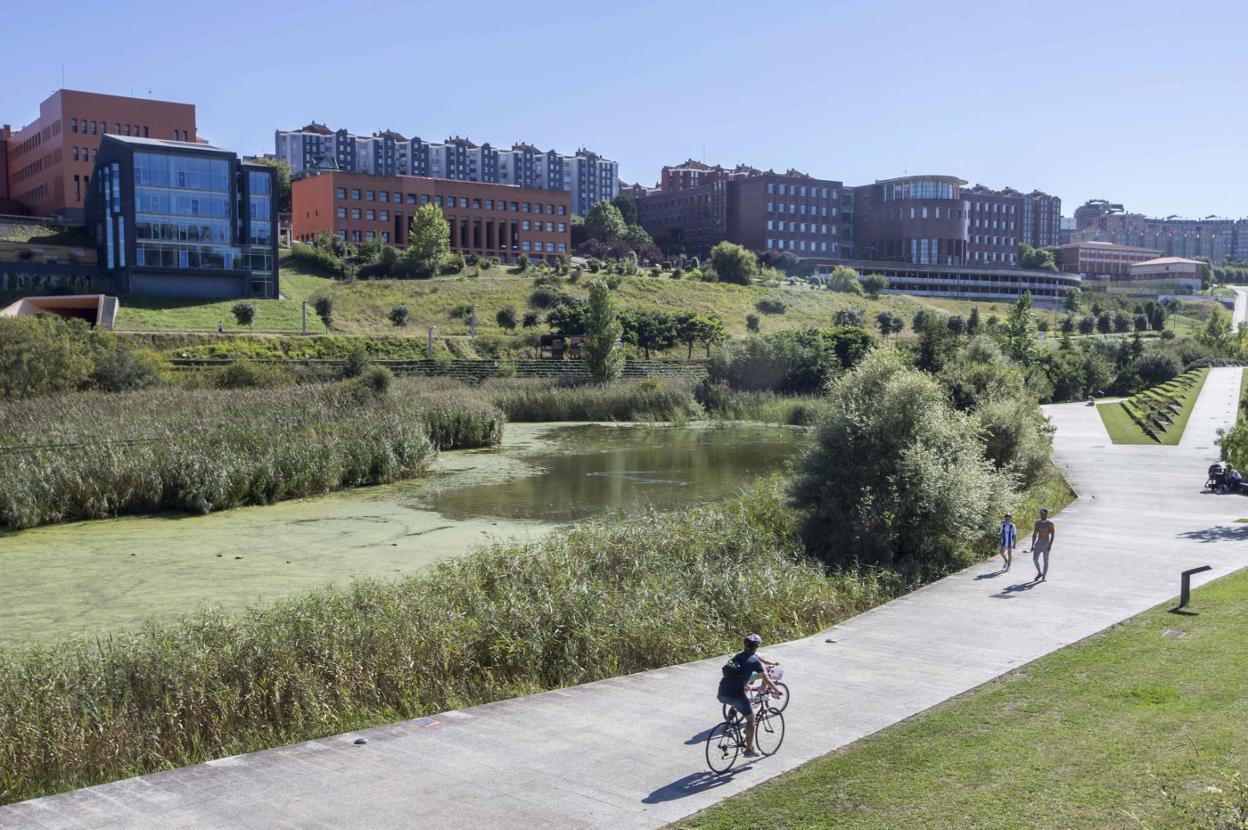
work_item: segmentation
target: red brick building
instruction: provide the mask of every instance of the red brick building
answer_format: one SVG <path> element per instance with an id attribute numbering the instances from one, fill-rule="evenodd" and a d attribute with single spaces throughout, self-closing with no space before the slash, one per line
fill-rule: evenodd
<path id="1" fill-rule="evenodd" d="M 411 217 L 425 204 L 439 206 L 451 227 L 450 243 L 452 250 L 514 262 L 521 254 L 553 261 L 571 250 L 571 201 L 569 192 L 527 188 L 498 184 L 409 176 L 381 176 L 328 171 L 292 183 L 292 238 L 309 243 L 321 232 L 331 233 L 354 245 L 373 238 L 397 247 L 406 246 Z"/>
<path id="2" fill-rule="evenodd" d="M 189 142 L 197 142 L 195 109 L 192 105 L 61 89 L 40 104 L 40 115 L 35 121 L 16 131 L 7 124 L 0 128 L 0 163 L 5 164 L 5 175 L 0 175 L 0 204 L 6 200 L 20 204 L 28 212 L 37 216 L 57 216 L 76 221 L 82 221 L 87 185 L 102 136 L 107 134 Z"/>

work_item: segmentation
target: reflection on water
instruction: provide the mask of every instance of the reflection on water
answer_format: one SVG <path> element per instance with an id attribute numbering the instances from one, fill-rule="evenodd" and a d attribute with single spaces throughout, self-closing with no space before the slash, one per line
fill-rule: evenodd
<path id="1" fill-rule="evenodd" d="M 641 508 L 673 509 L 689 503 L 711 500 L 733 494 L 753 477 L 779 470 L 793 454 L 798 434 L 791 430 L 760 426 L 729 426 L 714 429 L 673 427 L 622 427 L 589 425 L 559 428 L 542 437 L 556 439 L 557 449 L 525 457 L 525 461 L 542 469 L 539 474 L 431 493 L 420 502 L 452 520 L 488 517 L 556 522 L 573 521 L 608 512 L 631 512 Z"/>

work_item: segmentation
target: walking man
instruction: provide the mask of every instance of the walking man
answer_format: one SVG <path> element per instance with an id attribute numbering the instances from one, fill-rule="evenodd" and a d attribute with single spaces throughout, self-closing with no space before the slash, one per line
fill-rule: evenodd
<path id="1" fill-rule="evenodd" d="M 1047 572 L 1049 564 L 1049 557 L 1055 536 L 1055 528 L 1053 522 L 1048 519 L 1048 509 L 1042 508 L 1039 512 L 1039 517 L 1034 525 L 1031 546 L 1032 546 L 1033 562 L 1037 570 L 1035 581 L 1040 582 L 1047 581 Z M 1041 555 L 1043 555 L 1043 566 L 1041 566 Z"/>
<path id="2" fill-rule="evenodd" d="M 1009 571 L 1012 561 L 1012 557 L 1015 545 L 1017 528 L 1012 519 L 1012 514 L 1006 513 L 1000 529 L 999 551 L 1004 563 L 1003 571 Z"/>

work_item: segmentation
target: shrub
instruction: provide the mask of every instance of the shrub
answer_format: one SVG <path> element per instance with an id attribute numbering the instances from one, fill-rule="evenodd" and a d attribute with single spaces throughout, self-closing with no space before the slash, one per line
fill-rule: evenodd
<path id="1" fill-rule="evenodd" d="M 322 322 L 326 329 L 332 328 L 333 322 L 333 301 L 331 297 L 325 296 L 319 296 L 314 301 L 314 310 L 318 317 Z"/>
<path id="2" fill-rule="evenodd" d="M 464 270 L 465 266 L 465 260 L 463 255 L 457 252 L 453 252 L 443 257 L 438 269 L 440 274 L 457 274 Z"/>
<path id="3" fill-rule="evenodd" d="M 144 349 L 132 349 L 117 345 L 95 351 L 94 366 L 90 384 L 95 388 L 104 391 L 117 392 L 155 387 L 162 383 L 169 367 L 168 361 L 159 353 Z"/>
<path id="4" fill-rule="evenodd" d="M 289 383 L 289 377 L 280 367 L 269 364 L 262 364 L 247 360 L 239 360 L 218 370 L 210 385 L 219 389 L 238 389 L 281 386 Z"/>
<path id="5" fill-rule="evenodd" d="M 473 303 L 469 302 L 464 302 L 456 305 L 449 310 L 448 315 L 451 319 L 469 320 L 473 313 L 475 307 Z"/>
<path id="6" fill-rule="evenodd" d="M 240 302 L 232 305 L 231 312 L 238 324 L 244 326 L 251 326 L 254 320 L 256 312 L 255 306 L 248 302 Z"/>
<path id="7" fill-rule="evenodd" d="M 357 342 L 349 350 L 340 369 L 341 376 L 346 379 L 360 377 L 371 364 L 367 349 L 362 342 Z"/>
<path id="8" fill-rule="evenodd" d="M 528 270 L 530 263 L 530 259 L 527 254 L 520 254 L 516 261 L 516 267 L 518 272 L 523 273 Z"/>
<path id="9" fill-rule="evenodd" d="M 311 245 L 296 242 L 291 245 L 290 255 L 293 259 L 306 266 L 327 276 L 340 277 L 344 275 L 345 270 L 343 261 L 333 253 L 319 246 Z"/>
<path id="10" fill-rule="evenodd" d="M 85 322 L 77 320 L 67 321 L 51 315 L 40 315 L 0 318 L 0 398 L 32 397 L 76 390 L 86 384 L 93 370 L 93 361 L 88 341 L 89 331 Z"/>
<path id="11" fill-rule="evenodd" d="M 376 395 L 384 395 L 389 392 L 395 377 L 387 367 L 372 365 L 363 371 L 355 380 L 359 388 L 364 389 Z"/>
<path id="12" fill-rule="evenodd" d="M 551 309 L 561 304 L 568 295 L 557 288 L 550 286 L 544 285 L 536 288 L 530 293 L 529 299 L 529 303 L 531 307 L 539 309 Z"/>
<path id="13" fill-rule="evenodd" d="M 400 304 L 393 307 L 388 314 L 388 318 L 393 325 L 397 327 L 407 327 L 409 320 L 409 309 L 404 305 Z"/>
<path id="14" fill-rule="evenodd" d="M 532 311 L 528 311 L 523 315 L 522 322 L 522 326 L 525 328 L 532 328 L 538 325 L 540 321 L 540 317 L 537 312 Z"/>
<path id="15" fill-rule="evenodd" d="M 883 292 L 888 289 L 889 283 L 887 277 L 879 274 L 871 274 L 862 279 L 862 285 L 863 289 L 868 296 L 873 299 L 878 299 Z"/>
<path id="16" fill-rule="evenodd" d="M 748 332 L 757 333 L 760 331 L 760 319 L 757 314 L 750 313 L 746 315 L 746 327 Z"/>
<path id="17" fill-rule="evenodd" d="M 517 313 L 514 306 L 509 305 L 500 309 L 496 314 L 496 321 L 499 326 L 507 330 L 514 330 L 517 326 Z"/>
<path id="18" fill-rule="evenodd" d="M 756 256 L 743 246 L 724 241 L 715 245 L 710 252 L 710 259 L 715 272 L 722 281 L 748 285 L 751 279 L 758 271 L 758 262 Z"/>
<path id="19" fill-rule="evenodd" d="M 1151 351 L 1144 354 L 1137 362 L 1135 368 L 1141 380 L 1147 385 L 1154 385 L 1171 380 L 1179 374 L 1180 368 L 1178 360 L 1175 355 L 1168 352 L 1156 351 Z"/>
<path id="20" fill-rule="evenodd" d="M 708 372 L 712 381 L 723 381 L 736 390 L 764 390 L 790 394 L 821 394 L 829 381 L 843 369 L 855 365 L 872 346 L 871 335 L 859 327 L 841 326 L 831 329 L 780 332 L 724 345 L 713 352 Z"/>
<path id="21" fill-rule="evenodd" d="M 766 298 L 756 302 L 756 309 L 760 312 L 766 314 L 784 314 L 787 310 L 787 306 L 782 300 L 773 298 Z"/>
<path id="22" fill-rule="evenodd" d="M 1003 513 L 1012 493 L 1010 482 L 987 462 L 971 416 L 955 411 L 933 378 L 907 366 L 903 355 L 895 349 L 873 350 L 856 368 L 830 386 L 828 412 L 817 429 L 812 446 L 799 461 L 791 493 L 794 505 L 801 513 L 801 534 L 808 550 L 830 564 L 845 567 L 877 566 L 897 570 L 912 578 L 932 577 L 971 563 L 977 548 L 985 547 L 997 516 Z"/>

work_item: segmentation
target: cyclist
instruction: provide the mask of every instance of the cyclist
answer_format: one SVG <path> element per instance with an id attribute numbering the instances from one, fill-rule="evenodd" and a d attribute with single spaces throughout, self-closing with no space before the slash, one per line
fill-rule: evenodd
<path id="1" fill-rule="evenodd" d="M 756 632 L 745 636 L 743 651 L 733 655 L 723 667 L 717 698 L 720 703 L 732 706 L 746 721 L 746 757 L 755 757 L 754 742 L 756 722 L 754 712 L 746 692 L 746 685 L 755 673 L 765 688 L 774 696 L 779 697 L 782 693 L 767 675 L 765 662 L 756 653 L 763 640 Z"/>

